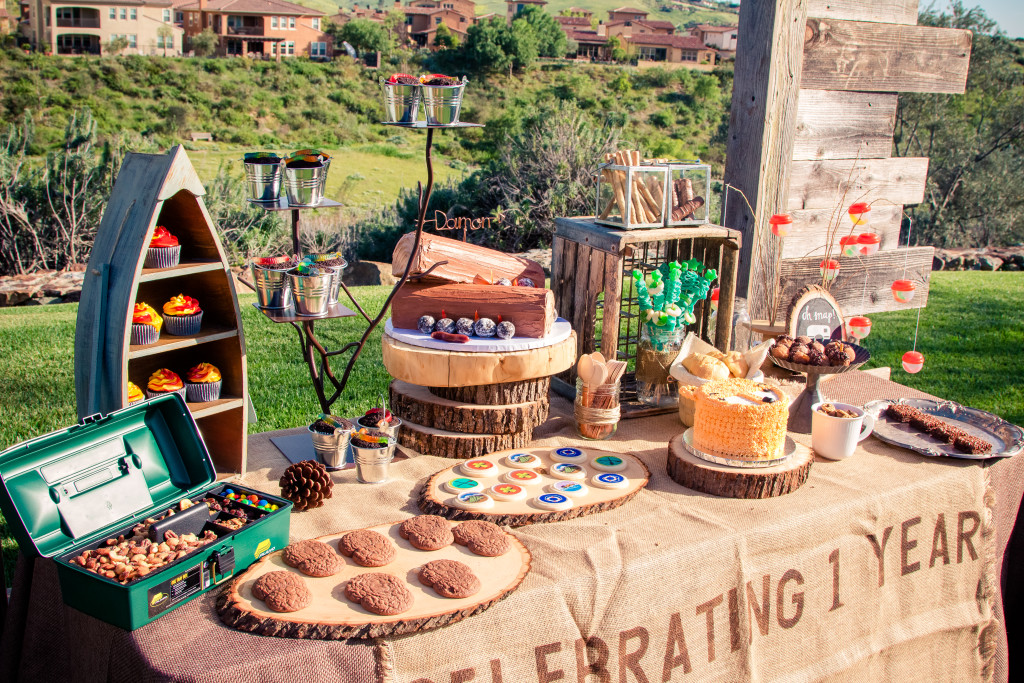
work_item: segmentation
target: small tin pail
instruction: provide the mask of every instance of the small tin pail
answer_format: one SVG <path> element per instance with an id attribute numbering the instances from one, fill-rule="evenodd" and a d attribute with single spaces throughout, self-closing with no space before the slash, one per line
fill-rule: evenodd
<path id="1" fill-rule="evenodd" d="M 417 84 L 397 84 L 381 83 L 382 87 L 385 109 L 385 122 L 390 123 L 412 124 L 418 122 L 419 107 L 421 96 L 421 86 Z"/>
<path id="2" fill-rule="evenodd" d="M 250 271 L 257 293 L 260 307 L 270 309 L 281 309 L 288 308 L 292 302 L 292 285 L 286 270 L 275 270 L 250 264 Z"/>
<path id="3" fill-rule="evenodd" d="M 461 104 L 465 83 L 454 86 L 432 86 L 422 85 L 424 106 L 427 125 L 447 125 L 458 123 Z"/>
<path id="4" fill-rule="evenodd" d="M 313 317 L 326 315 L 328 310 L 330 290 L 334 276 L 333 272 L 325 272 L 319 275 L 298 275 L 294 273 L 289 273 L 293 294 L 296 315 Z"/>

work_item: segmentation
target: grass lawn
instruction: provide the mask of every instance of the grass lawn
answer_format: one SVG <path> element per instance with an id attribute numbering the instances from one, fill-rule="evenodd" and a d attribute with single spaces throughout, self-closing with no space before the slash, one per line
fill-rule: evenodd
<path id="1" fill-rule="evenodd" d="M 917 311 L 874 314 L 872 332 L 864 344 L 872 351 L 871 366 L 892 366 L 893 380 L 935 395 L 993 412 L 1016 424 L 1024 423 L 1024 364 L 1019 361 L 1020 348 L 1024 348 L 1024 273 L 941 272 L 934 274 L 929 307 L 922 311 L 918 348 L 926 357 L 924 371 L 912 376 L 901 370 L 900 357 L 912 347 Z M 73 346 L 77 304 L 0 309 L 0 450 L 27 439 L 67 426 L 75 421 Z M 306 366 L 300 358 L 296 331 L 288 324 L 272 324 L 251 306 L 255 295 L 241 296 L 248 358 L 250 392 L 259 419 L 249 430 L 252 433 L 306 425 L 319 411 Z M 348 389 L 336 405 L 336 412 L 350 416 L 363 413 L 385 392 L 389 378 L 381 362 L 379 329 L 371 338 L 356 365 Z M 318 322 L 319 337 L 327 348 L 336 348 L 353 339 L 364 329 L 360 318 Z M 354 295 L 369 312 L 377 311 L 387 294 L 387 287 L 353 288 Z M 5 560 L 11 568 L 16 547 L 5 526 L 0 525 Z"/>

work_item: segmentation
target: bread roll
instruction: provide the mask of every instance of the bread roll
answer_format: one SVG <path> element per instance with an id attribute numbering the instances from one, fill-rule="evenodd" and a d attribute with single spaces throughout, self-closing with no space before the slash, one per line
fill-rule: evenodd
<path id="1" fill-rule="evenodd" d="M 694 353 L 683 360 L 683 365 L 690 373 L 699 378 L 708 380 L 727 379 L 730 377 L 730 372 L 725 363 L 708 355 L 699 353 Z"/>
<path id="2" fill-rule="evenodd" d="M 748 364 L 740 351 L 731 351 L 725 355 L 723 361 L 728 368 L 732 376 L 738 378 L 746 378 L 749 368 Z"/>

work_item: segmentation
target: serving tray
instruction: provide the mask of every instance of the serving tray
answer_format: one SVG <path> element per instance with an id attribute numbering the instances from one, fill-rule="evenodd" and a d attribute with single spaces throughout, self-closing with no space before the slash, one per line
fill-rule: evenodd
<path id="1" fill-rule="evenodd" d="M 396 557 L 384 567 L 362 567 L 348 557 L 340 556 L 345 565 L 336 575 L 319 578 L 309 577 L 284 563 L 283 550 L 264 557 L 242 574 L 218 597 L 217 606 L 222 622 L 237 629 L 270 636 L 312 639 L 376 638 L 422 631 L 453 623 L 482 612 L 505 597 L 518 587 L 530 569 L 532 555 L 519 540 L 509 533 L 510 548 L 500 557 L 486 557 L 474 554 L 467 547 L 453 543 L 439 550 L 422 552 L 399 535 L 400 521 L 369 528 L 391 538 L 397 549 Z M 355 576 L 370 572 L 385 572 L 404 580 L 413 597 L 413 607 L 399 615 L 383 616 L 372 613 L 344 597 L 345 584 Z M 279 570 L 289 571 L 300 575 L 313 594 L 313 602 L 301 610 L 289 613 L 275 612 L 253 596 L 251 590 L 255 580 L 266 573 Z M 457 560 L 469 566 L 480 580 L 481 588 L 474 596 L 458 599 L 444 598 L 418 581 L 418 570 L 425 563 L 440 559 Z M 349 531 L 316 538 L 337 550 L 337 541 Z"/>
<path id="2" fill-rule="evenodd" d="M 905 398 L 896 400 L 881 399 L 870 402 L 863 407 L 865 411 L 875 417 L 874 436 L 885 442 L 905 448 L 930 457 L 950 457 L 962 459 L 981 460 L 996 457 L 1010 457 L 1024 449 L 1024 430 L 989 412 L 967 407 L 952 401 L 939 401 L 928 399 Z M 901 404 L 911 406 L 931 415 L 951 422 L 971 435 L 985 439 L 993 445 L 992 453 L 983 454 L 969 454 L 958 451 L 950 444 L 942 443 L 933 437 L 915 429 L 909 424 L 897 422 L 886 416 L 885 409 L 892 404 Z"/>

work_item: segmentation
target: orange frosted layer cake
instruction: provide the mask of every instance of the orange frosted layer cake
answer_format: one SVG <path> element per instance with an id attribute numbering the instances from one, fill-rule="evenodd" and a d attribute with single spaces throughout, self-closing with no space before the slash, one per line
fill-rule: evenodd
<path id="1" fill-rule="evenodd" d="M 693 442 L 695 448 L 713 455 L 742 460 L 766 460 L 779 457 L 783 454 L 788 415 L 788 398 L 779 389 L 745 379 L 734 378 L 707 382 L 695 391 L 695 408 Z"/>

